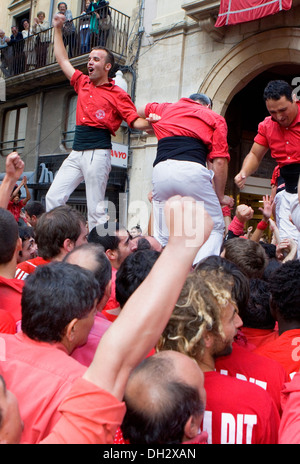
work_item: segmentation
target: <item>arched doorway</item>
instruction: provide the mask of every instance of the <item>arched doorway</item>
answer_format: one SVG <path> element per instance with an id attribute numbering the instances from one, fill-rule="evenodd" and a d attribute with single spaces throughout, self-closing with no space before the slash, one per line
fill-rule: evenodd
<path id="1" fill-rule="evenodd" d="M 228 123 L 228 140 L 231 158 L 227 187 L 227 193 L 233 195 L 237 201 L 249 204 L 255 208 L 257 218 L 261 217 L 258 208 L 262 195 L 270 193 L 270 181 L 275 163 L 268 152 L 258 171 L 248 180 L 245 189 L 240 192 L 234 184 L 234 177 L 239 171 L 243 160 L 251 147 L 257 131 L 258 124 L 268 115 L 263 98 L 263 90 L 269 81 L 275 79 L 282 79 L 291 84 L 294 78 L 300 75 L 300 33 L 298 29 L 288 28 L 277 29 L 277 30 L 260 33 L 245 40 L 235 47 L 221 60 L 215 65 L 201 86 L 200 91 L 210 96 L 214 103 L 214 110 L 223 115 Z"/>

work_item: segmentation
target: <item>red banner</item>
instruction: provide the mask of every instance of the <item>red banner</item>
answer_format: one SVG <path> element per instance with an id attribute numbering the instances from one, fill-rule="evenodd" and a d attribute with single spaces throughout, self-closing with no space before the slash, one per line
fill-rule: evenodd
<path id="1" fill-rule="evenodd" d="M 221 0 L 218 17 L 216 22 L 215 27 L 220 27 L 226 25 L 232 25 L 259 19 L 266 16 L 275 14 L 283 10 L 289 10 L 292 4 L 292 0 Z"/>

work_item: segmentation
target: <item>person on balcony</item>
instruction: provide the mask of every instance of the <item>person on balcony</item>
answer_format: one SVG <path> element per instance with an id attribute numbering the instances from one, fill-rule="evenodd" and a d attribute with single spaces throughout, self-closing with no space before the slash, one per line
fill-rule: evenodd
<path id="1" fill-rule="evenodd" d="M 33 35 L 33 31 L 30 27 L 29 20 L 25 18 L 22 22 L 22 25 L 24 29 L 22 31 L 22 35 L 25 40 L 24 41 L 24 51 L 26 59 L 25 70 L 28 71 L 36 68 L 36 61 L 35 40 L 35 35 Z"/>
<path id="2" fill-rule="evenodd" d="M 25 66 L 24 42 L 23 36 L 21 32 L 19 30 L 18 26 L 12 26 L 11 29 L 12 34 L 11 35 L 9 41 L 7 42 L 10 47 L 11 45 L 13 52 L 13 73 L 14 75 L 19 74 L 24 72 Z"/>
<path id="3" fill-rule="evenodd" d="M 75 26 L 73 22 L 73 16 L 71 10 L 69 10 L 66 3 L 65 2 L 62 2 L 58 3 L 58 13 L 64 15 L 65 19 L 66 19 L 64 24 L 63 27 L 63 41 L 66 48 L 68 45 L 68 57 L 70 58 L 74 57 L 75 53 L 76 43 L 76 33 Z"/>
<path id="4" fill-rule="evenodd" d="M 0 68 L 4 76 L 4 77 L 8 77 L 11 75 L 12 71 L 12 50 L 9 46 L 8 48 L 9 37 L 6 36 L 4 31 L 0 29 L 0 43 L 1 59 L 1 63 Z"/>
<path id="5" fill-rule="evenodd" d="M 49 44 L 51 40 L 51 33 L 49 21 L 45 20 L 45 14 L 43 11 L 39 11 L 36 18 L 34 18 L 34 23 L 32 27 L 33 32 L 37 35 L 35 43 L 36 47 L 37 67 L 44 67 L 47 63 L 47 57 Z"/>
<path id="6" fill-rule="evenodd" d="M 86 0 L 85 5 L 85 10 L 81 13 L 80 26 L 79 25 L 80 33 L 80 53 L 83 54 L 88 53 L 90 50 L 90 42 L 91 38 L 90 25 L 90 19 L 91 17 L 87 12 L 91 3 L 91 0 Z"/>

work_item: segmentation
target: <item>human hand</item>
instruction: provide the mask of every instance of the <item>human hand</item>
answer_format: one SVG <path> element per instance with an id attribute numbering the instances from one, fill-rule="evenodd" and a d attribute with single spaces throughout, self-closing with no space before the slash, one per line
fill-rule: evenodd
<path id="1" fill-rule="evenodd" d="M 272 214 L 272 204 L 271 197 L 267 195 L 265 196 L 263 196 L 263 208 L 260 207 L 259 209 L 262 213 L 264 217 L 265 222 L 267 222 L 270 218 Z"/>
<path id="2" fill-rule="evenodd" d="M 165 218 L 169 233 L 169 244 L 175 244 L 179 252 L 182 250 L 186 253 L 189 250 L 192 254 L 198 251 L 208 238 L 213 228 L 214 224 L 211 217 L 203 207 L 202 202 L 198 202 L 191 197 L 182 197 L 177 195 L 170 198 L 165 205 Z"/>
<path id="3" fill-rule="evenodd" d="M 234 199 L 231 197 L 227 195 L 224 195 L 223 199 L 220 202 L 221 206 L 229 206 L 231 209 L 234 205 Z"/>
<path id="4" fill-rule="evenodd" d="M 58 13 L 54 15 L 52 23 L 53 27 L 54 27 L 58 29 L 62 29 L 64 24 L 66 20 L 66 19 L 65 15 L 61 13 Z"/>
<path id="5" fill-rule="evenodd" d="M 153 123 L 158 122 L 161 118 L 160 116 L 154 113 L 150 113 L 148 117 L 146 119 L 148 122 L 152 124 Z"/>
<path id="6" fill-rule="evenodd" d="M 240 171 L 240 173 L 239 173 L 235 176 L 234 180 L 236 184 L 239 189 L 243 189 L 244 188 L 247 177 L 244 172 Z"/>
<path id="7" fill-rule="evenodd" d="M 23 172 L 24 168 L 24 163 L 21 158 L 17 152 L 12 152 L 7 156 L 6 161 L 6 176 L 16 182 L 19 179 Z"/>
<path id="8" fill-rule="evenodd" d="M 241 204 L 237 206 L 235 214 L 239 221 L 244 222 L 244 223 L 253 218 L 254 211 L 250 206 L 243 204 Z"/>
<path id="9" fill-rule="evenodd" d="M 294 240 L 290 238 L 286 238 L 281 241 L 276 247 L 276 258 L 281 261 L 286 261 L 284 260 L 288 257 L 286 256 L 290 254 L 289 259 L 293 259 L 296 255 L 297 251 L 297 244 Z"/>

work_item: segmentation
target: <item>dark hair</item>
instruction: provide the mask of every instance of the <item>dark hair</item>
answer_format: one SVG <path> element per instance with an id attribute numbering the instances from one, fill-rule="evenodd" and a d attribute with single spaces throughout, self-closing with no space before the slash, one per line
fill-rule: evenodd
<path id="1" fill-rule="evenodd" d="M 65 240 L 70 239 L 73 243 L 78 239 L 81 233 L 81 228 L 82 224 L 85 224 L 85 219 L 79 211 L 66 205 L 55 208 L 48 212 L 43 213 L 40 217 L 36 227 L 36 241 L 39 252 L 39 256 L 46 260 L 52 259 L 59 254 Z"/>
<path id="2" fill-rule="evenodd" d="M 119 247 L 120 238 L 116 234 L 116 232 L 125 228 L 118 223 L 112 222 L 107 222 L 103 224 L 99 224 L 93 228 L 90 232 L 88 236 L 88 243 L 96 243 L 102 245 L 105 251 L 109 250 L 115 250 Z"/>
<path id="3" fill-rule="evenodd" d="M 262 246 L 266 253 L 268 257 L 269 258 L 271 259 L 276 258 L 276 247 L 274 244 L 268 243 L 261 241 L 257 242 Z"/>
<path id="4" fill-rule="evenodd" d="M 150 370 L 153 375 L 158 381 L 156 387 L 158 388 L 157 403 L 156 407 L 146 409 L 136 407 L 125 393 L 126 413 L 122 423 L 121 428 L 124 438 L 129 440 L 131 444 L 143 444 L 147 445 L 156 444 L 181 444 L 184 436 L 184 428 L 186 423 L 190 416 L 201 415 L 204 411 L 204 406 L 197 389 L 171 377 L 167 374 L 173 366 L 170 360 L 152 357 L 148 357 L 139 366 L 137 372 L 143 369 Z"/>
<path id="5" fill-rule="evenodd" d="M 103 298 L 105 290 L 112 276 L 112 270 L 110 262 L 103 250 L 103 248 L 101 245 L 94 243 L 87 243 L 75 248 L 64 257 L 63 262 L 69 262 L 69 258 L 73 255 L 77 253 L 82 253 L 86 254 L 89 259 L 89 265 L 88 269 L 93 273 L 99 285 L 99 301 Z M 92 262 L 94 257 L 94 263 Z M 89 258 L 92 256 L 92 259 Z"/>
<path id="6" fill-rule="evenodd" d="M 295 321 L 300 322 L 300 268 L 300 260 L 293 260 L 282 264 L 279 268 L 272 273 L 272 276 L 269 280 L 269 287 L 271 295 L 271 305 L 275 304 L 282 318 L 286 321 Z"/>
<path id="7" fill-rule="evenodd" d="M 270 99 L 274 100 L 278 100 L 283 96 L 285 96 L 288 100 L 292 102 L 293 101 L 292 94 L 293 90 L 291 86 L 285 81 L 281 80 L 274 80 L 269 82 L 264 90 L 263 97 L 265 102 L 266 101 Z"/>
<path id="8" fill-rule="evenodd" d="M 240 313 L 248 303 L 250 293 L 249 280 L 243 273 L 235 264 L 220 256 L 214 255 L 206 258 L 199 262 L 195 270 L 195 271 L 206 270 L 208 271 L 213 270 L 218 270 L 229 275 L 233 277 L 234 283 L 232 290 L 232 296 L 236 303 Z"/>
<path id="9" fill-rule="evenodd" d="M 5 264 L 11 261 L 13 257 L 16 248 L 17 242 L 19 235 L 18 225 L 14 217 L 11 212 L 3 208 L 0 208 L 0 260 L 0 264 Z"/>
<path id="10" fill-rule="evenodd" d="M 135 291 L 148 275 L 160 254 L 159 252 L 151 249 L 144 249 L 142 250 L 136 251 L 127 256 L 121 265 L 116 275 L 116 298 L 122 308 L 134 291 Z"/>
<path id="11" fill-rule="evenodd" d="M 30 338 L 34 340 L 46 342 L 60 342 L 64 335 L 66 326 L 75 318 L 82 319 L 88 316 L 93 307 L 99 292 L 98 284 L 92 272 L 75 265 L 63 262 L 54 262 L 43 266 L 38 266 L 36 270 L 26 278 L 22 293 L 21 305 L 22 307 L 22 331 Z"/>
<path id="12" fill-rule="evenodd" d="M 41 216 L 45 211 L 45 207 L 44 206 L 41 202 L 37 201 L 30 201 L 25 205 L 24 209 L 31 218 L 34 214 L 37 217 Z"/>
<path id="13" fill-rule="evenodd" d="M 267 282 L 261 279 L 251 279 L 249 283 L 250 285 L 250 297 L 248 303 L 248 305 L 241 308 L 240 313 L 244 326 L 246 327 L 262 329 L 274 329 L 275 321 L 271 313 L 270 308 L 270 295 L 269 286 Z"/>
<path id="14" fill-rule="evenodd" d="M 245 275 L 250 278 L 260 278 L 263 276 L 264 270 L 268 263 L 268 258 L 262 246 L 257 242 L 239 237 L 228 240 L 224 242 L 225 258 L 232 262 L 236 264 Z"/>
<path id="15" fill-rule="evenodd" d="M 265 269 L 263 275 L 263 279 L 268 282 L 272 276 L 273 272 L 279 268 L 281 267 L 282 263 L 276 259 L 272 259 L 274 258 L 270 259 L 268 264 Z"/>
<path id="16" fill-rule="evenodd" d="M 147 250 L 152 249 L 150 242 L 144 237 L 138 236 L 136 237 L 134 237 L 133 240 L 137 240 L 137 249 L 135 251 Z"/>
<path id="17" fill-rule="evenodd" d="M 59 2 L 57 6 L 58 10 L 60 6 L 62 4 L 64 4 L 66 7 L 67 9 L 67 4 L 66 3 L 62 1 L 63 2 Z"/>
<path id="18" fill-rule="evenodd" d="M 25 225 L 23 226 L 19 226 L 19 235 L 22 240 L 22 243 L 26 240 L 30 238 L 34 238 L 35 237 L 35 233 L 33 228 Z"/>
<path id="19" fill-rule="evenodd" d="M 209 105 L 212 110 L 213 103 L 211 99 L 206 95 L 201 93 L 196 93 L 189 96 L 189 99 L 200 102 L 203 105 Z"/>

